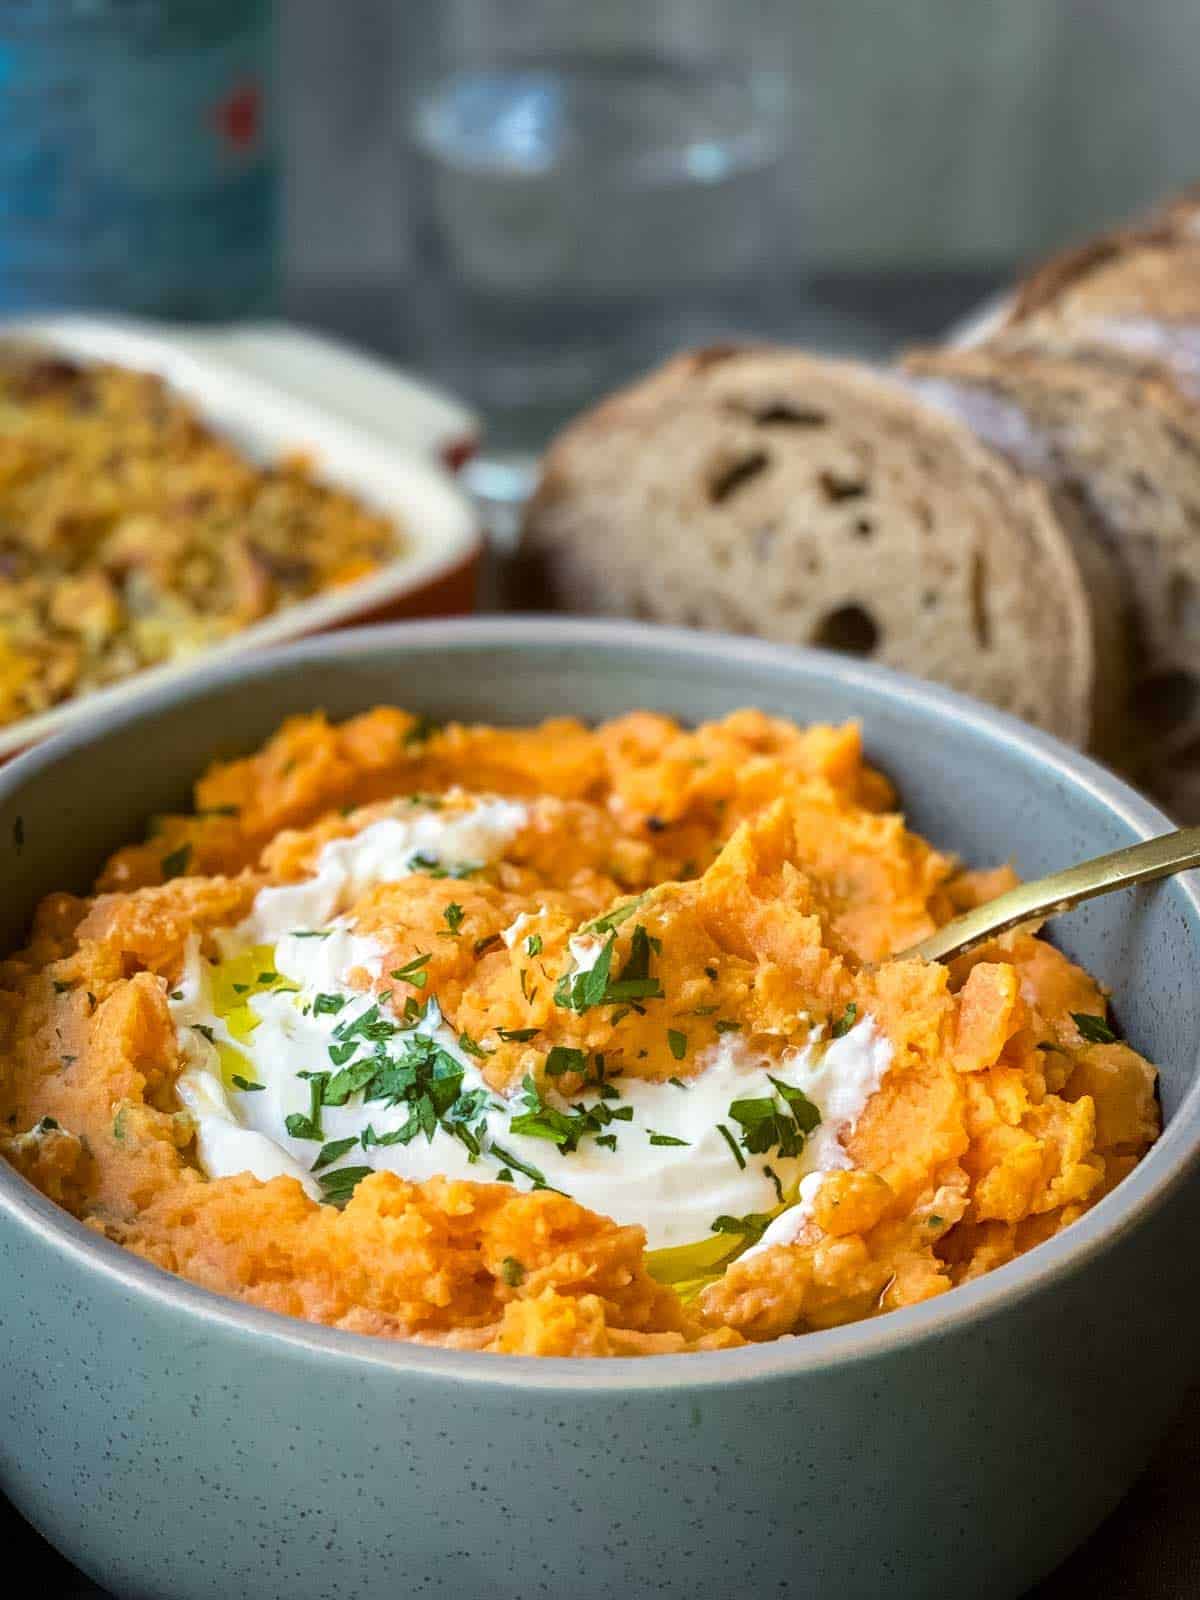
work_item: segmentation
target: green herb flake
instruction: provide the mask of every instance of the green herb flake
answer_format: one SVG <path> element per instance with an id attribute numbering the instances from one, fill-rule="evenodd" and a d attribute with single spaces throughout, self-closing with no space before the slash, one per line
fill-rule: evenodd
<path id="1" fill-rule="evenodd" d="M 718 1123 L 717 1129 L 730 1149 L 739 1167 L 744 1170 L 747 1164 L 745 1158 L 728 1128 L 724 1123 Z"/>
<path id="2" fill-rule="evenodd" d="M 547 1076 L 552 1077 L 561 1076 L 568 1073 L 583 1074 L 585 1067 L 585 1054 L 580 1049 L 556 1045 L 550 1050 L 545 1059 L 544 1070 Z"/>
<path id="3" fill-rule="evenodd" d="M 325 1089 L 329 1079 L 328 1072 L 302 1073 L 299 1075 L 309 1080 L 310 1108 L 308 1113 L 291 1113 L 285 1117 L 285 1127 L 288 1134 L 297 1139 L 323 1142 L 324 1136 L 321 1119 L 321 1111 Z"/>
<path id="4" fill-rule="evenodd" d="M 677 1076 L 672 1076 L 667 1081 L 676 1087 L 682 1090 L 688 1090 L 689 1085 Z"/>
<path id="5" fill-rule="evenodd" d="M 473 953 L 476 959 L 496 948 L 503 944 L 502 936 L 498 933 L 494 933 L 475 941 L 473 948 Z"/>
<path id="6" fill-rule="evenodd" d="M 424 989 L 429 975 L 424 970 L 431 958 L 431 952 L 425 952 L 415 957 L 403 966 L 390 972 L 390 976 L 399 981 L 407 982 L 417 989 Z"/>
<path id="7" fill-rule="evenodd" d="M 674 1059 L 680 1061 L 686 1057 L 688 1041 L 686 1034 L 679 1030 L 669 1029 L 667 1033 L 668 1046 Z"/>
<path id="8" fill-rule="evenodd" d="M 543 949 L 543 940 L 541 934 L 534 934 L 528 936 L 525 941 L 525 949 L 528 956 L 533 957 L 541 953 Z"/>
<path id="9" fill-rule="evenodd" d="M 294 938 L 303 939 L 325 939 L 331 936 L 332 929 L 315 930 L 301 929 L 291 931 L 289 936 Z"/>
<path id="10" fill-rule="evenodd" d="M 601 1134 L 595 1136 L 594 1142 L 598 1145 L 606 1148 L 614 1152 L 617 1150 L 617 1136 L 613 1134 Z"/>
<path id="11" fill-rule="evenodd" d="M 641 907 L 647 897 L 645 893 L 590 922 L 584 925 L 582 932 L 610 932 L 622 924 Z"/>
<path id="12" fill-rule="evenodd" d="M 506 1256 L 500 1264 L 500 1277 L 507 1286 L 515 1288 L 522 1285 L 526 1277 L 526 1268 L 516 1257 Z"/>
<path id="13" fill-rule="evenodd" d="M 727 1033 L 741 1031 L 743 1025 L 738 1022 L 724 1019 L 720 1019 L 714 1023 L 715 1032 L 720 1036 Z"/>
<path id="14" fill-rule="evenodd" d="M 655 1146 L 688 1147 L 691 1142 L 677 1137 L 656 1132 L 648 1129 L 647 1131 L 650 1145 Z"/>
<path id="15" fill-rule="evenodd" d="M 456 902 L 451 902 L 443 909 L 443 917 L 447 925 L 448 930 L 451 935 L 457 935 L 464 919 L 465 913 L 462 906 Z"/>
<path id="16" fill-rule="evenodd" d="M 840 1018 L 831 1025 L 831 1037 L 835 1039 L 843 1037 L 849 1032 L 854 1025 L 857 1017 L 857 1002 L 849 1002 Z"/>
<path id="17" fill-rule="evenodd" d="M 328 1166 L 345 1154 L 359 1142 L 357 1135 L 327 1142 L 323 1145 L 310 1169 L 313 1172 L 317 1172 Z"/>
<path id="18" fill-rule="evenodd" d="M 1082 1038 L 1088 1043 L 1109 1044 L 1118 1042 L 1118 1036 L 1103 1016 L 1084 1013 L 1070 1013 Z"/>
<path id="19" fill-rule="evenodd" d="M 211 1044 L 215 1044 L 215 1037 L 213 1028 L 210 1025 L 198 1023 L 194 1023 L 190 1026 Z"/>
<path id="20" fill-rule="evenodd" d="M 343 1207 L 352 1196 L 358 1184 L 373 1171 L 369 1166 L 351 1166 L 337 1169 L 318 1178 L 324 1201 L 339 1208 Z"/>
<path id="21" fill-rule="evenodd" d="M 191 860 L 192 848 L 190 843 L 186 842 L 179 847 L 162 858 L 161 867 L 164 881 L 179 877 L 185 873 Z"/>
<path id="22" fill-rule="evenodd" d="M 729 1116 L 742 1127 L 742 1147 L 753 1154 L 764 1154 L 777 1147 L 782 1157 L 796 1157 L 802 1152 L 806 1135 L 820 1123 L 820 1111 L 801 1090 L 768 1074 L 770 1082 L 778 1094 L 735 1100 L 729 1106 Z"/>
<path id="23" fill-rule="evenodd" d="M 239 1074 L 233 1074 L 231 1080 L 234 1087 L 244 1092 L 264 1091 L 266 1086 L 260 1082 L 250 1080 Z"/>
<path id="24" fill-rule="evenodd" d="M 442 731 L 442 723 L 424 714 L 417 716 L 411 726 L 407 729 L 402 737 L 403 747 L 410 748 L 424 744 Z"/>
<path id="25" fill-rule="evenodd" d="M 772 1219 L 769 1214 L 757 1213 L 749 1213 L 741 1217 L 736 1217 L 724 1214 L 717 1217 L 711 1225 L 711 1231 L 718 1233 L 738 1235 L 744 1238 L 748 1244 L 756 1243 L 762 1236 Z"/>
<path id="26" fill-rule="evenodd" d="M 527 1042 L 537 1036 L 540 1030 L 538 1027 L 528 1027 L 515 1029 L 498 1028 L 497 1032 L 500 1039 L 505 1042 Z"/>
<path id="27" fill-rule="evenodd" d="M 497 1176 L 498 1181 L 514 1182 L 512 1174 L 514 1170 L 529 1178 L 536 1189 L 546 1189 L 550 1187 L 541 1171 L 531 1164 L 523 1162 L 497 1143 L 493 1142 L 490 1147 L 489 1153 L 504 1164 Z"/>

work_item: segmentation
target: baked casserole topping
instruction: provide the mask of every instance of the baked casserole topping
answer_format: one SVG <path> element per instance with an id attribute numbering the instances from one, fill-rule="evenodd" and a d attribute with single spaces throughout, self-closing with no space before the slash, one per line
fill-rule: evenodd
<path id="1" fill-rule="evenodd" d="M 496 1352 L 613 1356 L 717 1348 L 835 1325 L 934 1297 L 1033 1247 L 1073 1221 L 1130 1170 L 1160 1131 L 1154 1069 L 1120 1039 L 1097 983 L 1027 928 L 946 966 L 888 957 L 1013 880 L 1008 869 L 968 872 L 905 828 L 886 780 L 864 763 L 855 726 L 800 728 L 749 710 L 692 730 L 642 711 L 592 730 L 566 717 L 529 729 L 445 726 L 383 707 L 335 727 L 317 715 L 292 720 L 256 756 L 213 767 L 197 786 L 195 815 L 160 818 L 151 837 L 111 858 L 92 898 L 52 895 L 41 906 L 28 948 L 0 967 L 0 1150 L 42 1190 L 100 1232 L 172 1272 L 255 1305 L 365 1333 Z"/>
<path id="2" fill-rule="evenodd" d="M 14 347 L 0 353 L 0 724 L 10 723 L 159 663 L 188 657 L 284 607 L 365 576 L 395 556 L 402 542 L 392 521 L 367 509 L 353 496 L 316 480 L 300 455 L 270 467 L 255 464 L 203 422 L 195 410 L 156 376 L 108 365 L 87 366 Z"/>

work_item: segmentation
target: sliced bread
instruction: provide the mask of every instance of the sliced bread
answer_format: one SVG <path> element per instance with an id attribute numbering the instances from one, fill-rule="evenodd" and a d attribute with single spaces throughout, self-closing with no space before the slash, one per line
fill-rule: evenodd
<path id="1" fill-rule="evenodd" d="M 1131 747 L 1142 746 L 1135 763 L 1156 784 L 1177 750 L 1194 745 L 1200 730 L 1200 413 L 1171 382 L 1120 366 L 1008 348 L 1001 342 L 966 351 L 939 349 L 911 352 L 904 363 L 907 376 L 922 397 L 974 428 L 978 435 L 1025 470 L 1039 473 L 1063 500 L 1074 498 L 1098 542 L 1119 562 L 1132 604 L 1136 678 L 1131 703 Z"/>
<path id="2" fill-rule="evenodd" d="M 526 517 L 524 550 L 543 578 L 542 599 L 571 610 L 630 615 L 849 651 L 962 688 L 1080 744 L 1095 731 L 1097 705 L 1111 706 L 1121 699 L 1121 626 L 1103 555 L 1083 556 L 1045 491 L 972 436 L 970 430 L 913 397 L 895 380 L 855 365 L 774 349 L 723 348 L 687 354 L 578 419 L 552 444 Z"/>

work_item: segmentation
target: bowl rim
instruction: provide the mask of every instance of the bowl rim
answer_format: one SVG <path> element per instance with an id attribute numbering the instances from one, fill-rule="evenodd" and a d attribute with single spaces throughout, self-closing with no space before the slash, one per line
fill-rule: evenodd
<path id="1" fill-rule="evenodd" d="M 248 1305 L 173 1275 L 98 1234 L 50 1201 L 8 1163 L 0 1159 L 0 1211 L 56 1255 L 106 1279 L 110 1287 L 233 1336 L 252 1337 L 301 1355 L 416 1378 L 519 1390 L 628 1394 L 665 1387 L 689 1391 L 735 1386 L 787 1376 L 811 1376 L 950 1336 L 1081 1271 L 1161 1207 L 1200 1166 L 1200 1076 L 1198 1071 L 1156 1144 L 1123 1181 L 1070 1227 L 1021 1257 L 931 1300 L 872 1319 L 730 1350 L 602 1358 L 496 1356 L 358 1334 Z M 369 627 L 314 638 L 242 659 L 212 662 L 179 683 L 159 687 L 47 741 L 0 768 L 0 799 L 20 788 L 26 777 L 154 712 L 177 708 L 217 690 L 238 691 L 297 663 L 354 659 L 411 647 L 417 652 L 501 646 L 518 653 L 576 645 L 625 652 L 641 649 L 676 659 L 756 665 L 788 675 L 799 669 L 862 689 L 895 706 L 969 724 L 992 743 L 1054 773 L 1058 780 L 1093 796 L 1138 839 L 1173 827 L 1164 814 L 1100 764 L 1014 718 L 955 691 L 876 664 L 739 636 L 615 620 L 569 619 L 530 615 L 424 620 Z M 1200 870 L 1175 878 L 1200 929 Z"/>

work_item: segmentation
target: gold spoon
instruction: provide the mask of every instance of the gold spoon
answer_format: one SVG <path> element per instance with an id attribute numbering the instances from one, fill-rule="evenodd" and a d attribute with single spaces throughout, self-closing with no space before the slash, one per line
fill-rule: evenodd
<path id="1" fill-rule="evenodd" d="M 957 917 L 924 940 L 893 956 L 892 960 L 919 958 L 942 963 L 1026 922 L 1058 915 L 1089 899 L 1200 866 L 1200 827 L 1182 829 L 1118 850 L 1017 887 Z"/>

